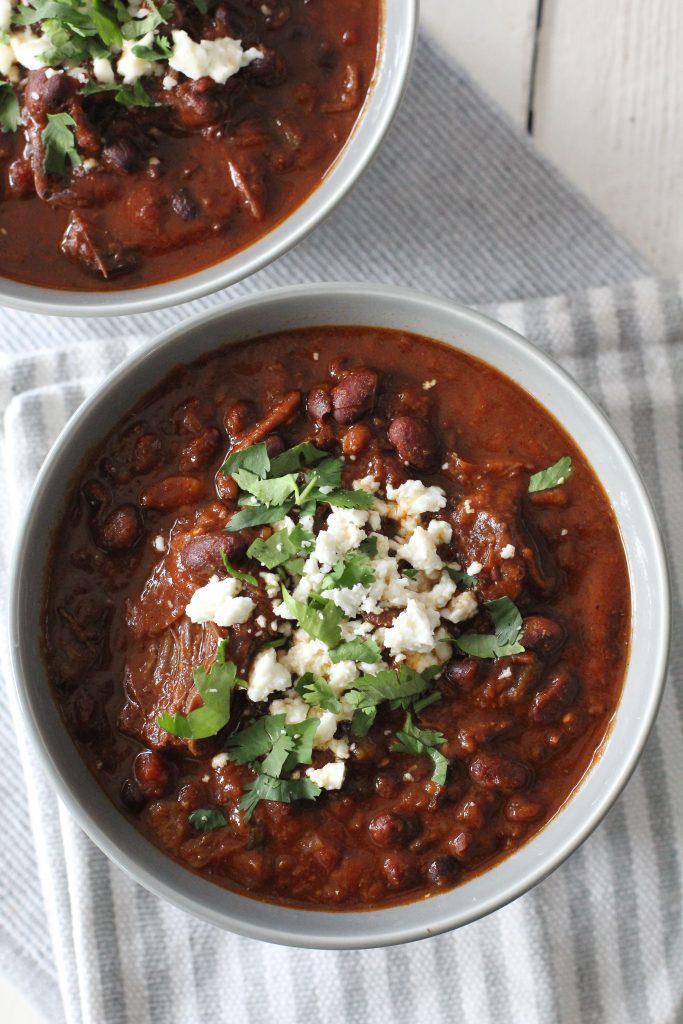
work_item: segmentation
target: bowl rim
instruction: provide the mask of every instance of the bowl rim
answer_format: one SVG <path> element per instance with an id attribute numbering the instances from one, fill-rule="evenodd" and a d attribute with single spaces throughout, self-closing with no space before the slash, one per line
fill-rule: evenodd
<path id="1" fill-rule="evenodd" d="M 297 245 L 320 225 L 352 190 L 377 154 L 396 116 L 407 87 L 417 44 L 420 0 L 401 0 L 398 5 L 389 0 L 381 0 L 381 28 L 376 69 L 362 109 L 347 140 L 313 192 L 287 216 L 250 244 L 221 260 L 189 275 L 136 288 L 107 291 L 65 290 L 30 284 L 0 275 L 0 305 L 26 312 L 59 317 L 101 317 L 140 314 L 193 301 L 230 287 L 264 269 Z M 388 28 L 396 35 L 398 45 L 389 52 Z M 368 117 L 371 110 L 377 126 L 370 127 Z"/>
<path id="2" fill-rule="evenodd" d="M 394 286 L 326 283 L 290 286 L 255 295 L 191 316 L 133 352 L 76 411 L 58 436 L 37 476 L 11 557 L 9 614 L 10 662 L 16 697 L 35 750 L 57 793 L 79 825 L 117 866 L 147 889 L 195 917 L 244 936 L 278 944 L 323 949 L 359 949 L 393 945 L 439 934 L 479 919 L 508 904 L 543 880 L 588 838 L 612 806 L 633 773 L 656 718 L 664 689 L 669 653 L 671 617 L 670 581 L 665 550 L 653 506 L 630 454 L 601 409 L 559 364 L 511 329 L 482 314 L 457 303 Z M 237 908 L 226 909 L 186 891 L 199 877 L 161 852 L 139 833 L 111 803 L 118 820 L 126 826 L 115 836 L 98 822 L 68 779 L 68 768 L 56 752 L 54 734 L 40 725 L 38 687 L 26 686 L 23 663 L 33 640 L 22 628 L 25 573 L 33 570 L 31 536 L 43 494 L 57 487 L 64 498 L 64 485 L 54 481 L 56 461 L 66 452 L 103 397 L 113 394 L 145 365 L 187 336 L 216 322 L 228 321 L 243 313 L 257 314 L 261 308 L 332 297 L 354 303 L 384 300 L 410 303 L 429 317 L 440 311 L 462 330 L 470 326 L 503 343 L 564 386 L 581 411 L 596 424 L 626 473 L 630 490 L 645 521 L 652 554 L 657 616 L 654 632 L 648 634 L 651 675 L 638 718 L 630 727 L 629 744 L 614 775 L 604 780 L 599 794 L 583 811 L 581 821 L 552 850 L 535 859 L 529 852 L 549 828 L 577 805 L 587 778 L 594 776 L 614 738 L 614 721 L 595 761 L 558 813 L 533 837 L 509 857 L 456 889 L 394 908 L 360 911 L 336 912 L 291 908 L 231 893 Z M 442 901 L 526 853 L 527 867 L 489 896 L 449 910 Z M 433 908 L 434 924 L 388 924 L 381 933 L 364 934 L 363 921 L 426 904 Z M 264 923 L 253 918 L 255 904 L 276 920 Z M 322 316 L 310 321 L 302 313 L 300 326 L 331 323 Z M 276 919 L 292 915 L 300 922 L 295 930 Z M 55 701 L 50 697 L 52 712 L 66 735 Z M 110 801 L 91 776 L 103 806 Z M 314 928 L 316 920 L 330 925 L 323 935 Z M 632 683 L 629 667 L 620 704 Z M 216 884 L 201 879 L 210 894 L 216 893 Z M 216 349 L 214 342 L 196 352 L 197 356 Z M 622 529 L 622 541 L 628 558 L 630 548 Z M 75 744 L 71 750 L 84 768 Z M 524 383 L 519 384 L 546 407 Z M 255 315 L 254 329 L 252 337 L 259 337 Z M 350 316 L 348 323 L 361 323 Z"/>

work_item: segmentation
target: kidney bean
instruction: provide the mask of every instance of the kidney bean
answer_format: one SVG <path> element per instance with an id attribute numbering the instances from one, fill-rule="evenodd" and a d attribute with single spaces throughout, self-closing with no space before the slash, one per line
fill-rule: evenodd
<path id="1" fill-rule="evenodd" d="M 106 145 L 102 151 L 102 160 L 105 165 L 116 173 L 124 175 L 134 172 L 141 166 L 142 156 L 139 147 L 129 138 L 122 138 Z M 54 76 L 49 81 L 59 80 L 65 76 Z"/>
<path id="2" fill-rule="evenodd" d="M 186 811 L 190 812 L 202 806 L 204 799 L 204 789 L 198 782 L 190 781 L 181 786 L 177 795 L 177 800 Z"/>
<path id="3" fill-rule="evenodd" d="M 192 440 L 180 451 L 178 459 L 178 469 L 182 473 L 199 470 L 208 464 L 214 457 L 218 449 L 220 441 L 219 431 L 213 427 L 209 427 Z"/>
<path id="4" fill-rule="evenodd" d="M 378 376 L 375 371 L 365 368 L 359 368 L 348 372 L 332 390 L 333 417 L 340 424 L 350 424 L 361 418 L 365 413 L 371 411 L 374 405 L 378 381 Z"/>
<path id="5" fill-rule="evenodd" d="M 136 440 L 131 461 L 133 470 L 137 474 L 143 474 L 152 470 L 160 462 L 162 454 L 162 447 L 159 439 L 155 434 L 147 432 L 139 436 Z"/>
<path id="6" fill-rule="evenodd" d="M 105 519 L 96 526 L 96 536 L 98 545 L 108 551 L 114 552 L 130 550 L 140 539 L 142 532 L 142 524 L 139 511 L 135 506 L 127 504 L 119 507 L 107 515 Z"/>
<path id="7" fill-rule="evenodd" d="M 109 489 L 98 480 L 91 479 L 85 482 L 82 488 L 82 493 L 85 499 L 92 509 L 96 511 L 109 503 L 111 499 L 111 495 Z"/>
<path id="8" fill-rule="evenodd" d="M 173 511 L 183 506 L 196 503 L 204 496 L 204 483 L 195 477 L 184 475 L 177 475 L 167 477 L 156 483 L 147 486 L 141 493 L 140 502 L 143 508 L 153 509 L 161 511 Z"/>
<path id="9" fill-rule="evenodd" d="M 563 626 L 555 620 L 546 616 L 536 615 L 526 616 L 523 622 L 522 643 L 525 649 L 534 651 L 545 657 L 549 657 L 554 654 L 563 646 L 566 636 Z"/>
<path id="10" fill-rule="evenodd" d="M 306 404 L 307 413 L 310 419 L 315 423 L 322 423 L 325 417 L 331 414 L 333 408 L 331 390 L 330 385 L 321 385 L 311 389 L 307 395 Z"/>
<path id="11" fill-rule="evenodd" d="M 449 843 L 449 847 L 452 851 L 454 856 L 460 859 L 465 859 L 472 846 L 474 840 L 474 836 L 472 832 L 467 830 L 463 830 L 456 835 Z"/>
<path id="12" fill-rule="evenodd" d="M 232 559 L 244 552 L 255 536 L 255 531 L 241 531 L 234 533 L 229 533 L 225 531 L 219 531 L 190 536 L 183 546 L 179 558 L 181 565 L 190 572 L 212 574 L 223 566 L 222 557 L 224 551 L 227 558 Z"/>
<path id="13" fill-rule="evenodd" d="M 239 487 L 232 477 L 227 476 L 219 471 L 215 474 L 214 482 L 216 493 L 219 499 L 226 505 L 234 505 L 239 492 Z"/>
<path id="14" fill-rule="evenodd" d="M 128 810 L 134 812 L 139 812 L 146 805 L 146 799 L 135 779 L 127 778 L 122 784 L 120 792 L 121 801 Z"/>
<path id="15" fill-rule="evenodd" d="M 470 693 L 476 684 L 479 675 L 480 663 L 477 659 L 469 657 L 452 659 L 446 666 L 440 679 L 440 688 L 449 696 L 457 696 L 462 693 Z"/>
<path id="16" fill-rule="evenodd" d="M 544 808 L 540 802 L 532 800 L 518 794 L 510 798 L 505 809 L 505 814 L 508 820 L 515 822 L 525 822 L 537 820 L 543 814 Z"/>
<path id="17" fill-rule="evenodd" d="M 188 189 L 181 187 L 174 192 L 171 199 L 171 205 L 173 212 L 182 219 L 187 221 L 195 219 L 199 214 L 199 208 L 196 201 L 192 196 Z"/>
<path id="18" fill-rule="evenodd" d="M 148 750 L 140 753 L 136 756 L 133 766 L 134 777 L 145 799 L 161 798 L 167 791 L 171 780 L 169 770 L 161 754 L 154 751 Z"/>
<path id="19" fill-rule="evenodd" d="M 437 442 L 430 427 L 425 421 L 412 416 L 401 416 L 392 421 L 388 429 L 388 435 L 399 456 L 404 462 L 422 470 L 426 470 L 433 466 L 437 459 Z"/>
<path id="20" fill-rule="evenodd" d="M 460 867 L 455 857 L 447 855 L 442 855 L 431 861 L 427 868 L 426 872 L 427 878 L 432 885 L 440 888 L 454 885 L 460 873 Z"/>
<path id="21" fill-rule="evenodd" d="M 391 771 L 383 771 L 376 775 L 374 783 L 375 792 L 380 796 L 387 799 L 397 796 L 403 786 L 398 773 Z"/>
<path id="22" fill-rule="evenodd" d="M 456 810 L 456 817 L 471 828 L 477 830 L 483 827 L 486 821 L 486 812 L 485 808 L 480 801 L 470 797 L 463 800 Z"/>
<path id="23" fill-rule="evenodd" d="M 392 853 L 383 861 L 382 870 L 388 888 L 395 890 L 401 890 L 416 885 L 418 881 L 418 877 L 416 869 L 406 855 L 399 853 Z"/>
<path id="24" fill-rule="evenodd" d="M 549 681 L 533 698 L 530 708 L 530 716 L 533 721 L 542 724 L 550 724 L 558 721 L 562 715 L 576 700 L 579 690 L 579 685 L 575 676 L 566 667 L 561 667 L 551 674 Z"/>
<path id="25" fill-rule="evenodd" d="M 368 828 L 371 838 L 376 845 L 382 847 L 405 845 L 416 835 L 419 829 L 417 822 L 412 815 L 401 815 L 388 813 L 378 815 L 370 821 Z"/>
<path id="26" fill-rule="evenodd" d="M 496 753 L 482 753 L 472 760 L 469 766 L 470 777 L 479 785 L 485 788 L 499 790 L 503 792 L 513 792 L 524 788 L 530 780 L 530 770 L 527 765 Z"/>
<path id="27" fill-rule="evenodd" d="M 266 448 L 269 458 L 274 458 L 283 453 L 286 449 L 286 444 L 280 435 L 276 434 L 270 434 L 265 439 Z"/>
<path id="28" fill-rule="evenodd" d="M 233 439 L 237 437 L 245 431 L 247 427 L 254 419 L 256 414 L 256 410 L 253 402 L 246 400 L 238 400 L 228 407 L 224 414 L 224 426 L 229 436 Z"/>
<path id="29" fill-rule="evenodd" d="M 342 450 L 345 456 L 357 456 L 362 452 L 370 441 L 372 436 L 370 430 L 366 424 L 362 423 L 358 423 L 353 425 L 346 431 L 341 440 L 342 446 Z"/>
<path id="30" fill-rule="evenodd" d="M 404 465 L 394 452 L 384 451 L 371 459 L 367 471 L 378 480 L 383 490 L 389 485 L 397 487 L 407 480 L 408 474 Z"/>

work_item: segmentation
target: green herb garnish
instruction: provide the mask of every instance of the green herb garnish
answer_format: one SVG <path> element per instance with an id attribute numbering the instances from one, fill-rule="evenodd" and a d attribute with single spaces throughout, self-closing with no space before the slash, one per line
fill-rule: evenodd
<path id="1" fill-rule="evenodd" d="M 305 529 L 298 523 L 292 530 L 279 530 L 266 540 L 257 539 L 252 543 L 247 552 L 247 556 L 257 560 L 268 569 L 273 569 L 283 565 L 288 570 L 292 561 L 303 555 L 307 555 L 314 544 L 315 539 L 312 533 Z M 292 568 L 300 568 L 297 564 Z"/>
<path id="2" fill-rule="evenodd" d="M 231 712 L 231 697 L 233 689 L 245 683 L 237 678 L 237 669 L 234 663 L 225 660 L 225 650 L 228 642 L 224 641 L 220 645 L 216 659 L 208 671 L 203 667 L 194 667 L 193 672 L 194 684 L 204 704 L 186 714 L 163 712 L 157 719 L 159 726 L 171 734 L 182 739 L 197 740 L 214 736 L 229 723 Z"/>
<path id="3" fill-rule="evenodd" d="M 0 82 L 0 131 L 12 133 L 16 131 L 20 118 L 20 110 L 18 98 L 12 85 L 8 81 Z"/>
<path id="4" fill-rule="evenodd" d="M 484 603 L 484 606 L 491 615 L 495 631 L 494 635 L 470 633 L 462 636 L 455 640 L 456 646 L 464 653 L 476 657 L 489 659 L 523 653 L 524 649 L 520 642 L 522 631 L 522 616 L 514 602 L 508 596 Z"/>
<path id="5" fill-rule="evenodd" d="M 188 821 L 195 830 L 202 832 L 208 832 L 225 826 L 227 823 L 225 816 L 220 812 L 213 809 L 197 809 L 188 816 Z"/>
<path id="6" fill-rule="evenodd" d="M 255 587 L 258 585 L 257 581 L 254 576 L 249 574 L 240 572 L 231 565 L 224 550 L 221 553 L 221 557 L 225 568 L 229 575 L 241 581 L 246 582 Z"/>
<path id="7" fill-rule="evenodd" d="M 42 133 L 42 139 L 45 147 L 44 160 L 44 169 L 46 174 L 62 175 L 64 171 L 67 158 L 74 168 L 81 164 L 81 158 L 77 151 L 74 134 L 76 123 L 69 113 L 47 114 L 48 123 Z"/>
<path id="8" fill-rule="evenodd" d="M 397 742 L 392 747 L 393 752 L 428 756 L 432 760 L 434 767 L 431 779 L 441 787 L 445 784 L 448 766 L 448 759 L 436 748 L 446 742 L 446 737 L 436 730 L 422 729 L 414 724 L 410 713 L 408 713 L 403 729 L 397 733 Z"/>
<path id="9" fill-rule="evenodd" d="M 254 810 L 260 801 L 265 800 L 289 803 L 298 799 L 315 799 L 319 796 L 321 791 L 319 786 L 308 779 L 277 779 L 264 774 L 259 774 L 254 780 L 246 785 L 244 794 L 240 797 L 239 804 L 244 812 L 244 819 L 246 823 L 250 820 Z"/>
<path id="10" fill-rule="evenodd" d="M 340 624 L 344 616 L 344 612 L 331 601 L 312 594 L 308 604 L 295 600 L 282 584 L 282 596 L 286 607 L 291 614 L 295 616 L 301 628 L 313 638 L 320 640 L 330 648 L 337 647 L 341 640 Z"/>
<path id="11" fill-rule="evenodd" d="M 295 688 L 300 697 L 308 704 L 319 707 L 323 710 L 338 714 L 342 711 L 342 706 L 340 702 L 335 696 L 328 682 L 323 678 L 311 672 L 306 672 L 297 682 Z"/>
<path id="12" fill-rule="evenodd" d="M 458 584 L 463 589 L 473 590 L 477 587 L 477 579 L 463 570 L 458 570 L 451 567 L 447 567 L 447 571 L 452 580 Z"/>
<path id="13" fill-rule="evenodd" d="M 562 456 L 554 465 L 531 476 L 528 488 L 529 493 L 534 493 L 550 489 L 563 484 L 568 480 L 571 475 L 573 469 L 571 456 Z"/>
<path id="14" fill-rule="evenodd" d="M 374 664 L 381 661 L 381 653 L 375 639 L 358 637 L 353 640 L 343 643 L 329 652 L 330 661 L 335 664 L 342 661 L 350 661 L 361 662 L 365 664 Z"/>

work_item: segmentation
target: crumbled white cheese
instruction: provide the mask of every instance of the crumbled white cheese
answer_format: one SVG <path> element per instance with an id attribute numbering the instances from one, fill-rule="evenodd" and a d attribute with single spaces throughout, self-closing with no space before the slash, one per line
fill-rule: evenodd
<path id="1" fill-rule="evenodd" d="M 468 575 L 472 576 L 476 576 L 483 570 L 483 566 L 480 562 L 474 561 L 469 566 L 466 571 Z"/>
<path id="2" fill-rule="evenodd" d="M 390 485 L 387 488 L 387 498 L 397 506 L 397 518 L 415 518 L 427 512 L 437 512 L 445 507 L 447 500 L 444 490 L 436 486 L 426 487 L 420 480 L 408 480 L 397 488 Z"/>
<path id="3" fill-rule="evenodd" d="M 516 549 L 514 545 L 508 544 L 502 548 L 501 553 L 501 559 L 510 559 L 514 557 L 516 553 Z"/>
<path id="4" fill-rule="evenodd" d="M 335 510 L 329 515 L 325 529 L 320 532 L 316 539 L 315 555 L 319 563 L 332 567 L 336 561 L 349 551 L 355 549 L 362 543 L 366 536 L 363 527 L 368 523 L 368 514 L 366 510 L 341 508 Z"/>
<path id="5" fill-rule="evenodd" d="M 408 542 L 400 547 L 397 552 L 398 557 L 407 561 L 415 568 L 428 573 L 433 573 L 439 571 L 443 568 L 443 562 L 437 553 L 435 541 L 423 527 L 417 526 L 413 532 Z"/>
<path id="6" fill-rule="evenodd" d="M 433 388 L 437 383 L 437 379 L 430 379 L 432 380 L 427 380 L 422 383 L 422 388 L 425 390 L 429 390 Z"/>
<path id="7" fill-rule="evenodd" d="M 304 721 L 308 716 L 311 707 L 293 690 L 291 693 L 270 703 L 269 710 L 270 715 L 285 714 L 287 724 L 298 724 Z"/>
<path id="8" fill-rule="evenodd" d="M 285 691 L 291 687 L 291 675 L 283 665 L 278 662 L 276 651 L 272 648 L 267 648 L 258 653 L 253 661 L 249 672 L 247 694 L 250 699 L 256 702 L 265 700 L 271 693 Z"/>
<path id="9" fill-rule="evenodd" d="M 40 57 L 51 47 L 49 39 L 41 35 L 34 35 L 28 28 L 21 32 L 15 32 L 10 35 L 10 45 L 13 51 L 15 62 L 28 70 L 36 70 L 46 66 L 47 62 Z"/>
<path id="10" fill-rule="evenodd" d="M 163 553 L 166 549 L 166 545 L 163 536 L 160 534 L 154 538 L 153 543 L 155 550 Z"/>
<path id="11" fill-rule="evenodd" d="M 327 671 L 327 679 L 331 688 L 337 693 L 342 692 L 349 688 L 358 676 L 358 672 L 355 662 L 351 661 L 341 661 L 331 665 Z"/>
<path id="12" fill-rule="evenodd" d="M 446 608 L 441 609 L 440 613 L 442 617 L 454 624 L 470 619 L 478 612 L 478 605 L 475 595 L 470 591 L 464 591 L 453 598 L 449 603 Z"/>
<path id="13" fill-rule="evenodd" d="M 368 598 L 369 589 L 361 584 L 356 584 L 351 588 L 345 588 L 327 589 L 322 592 L 322 596 L 330 600 L 342 610 L 348 618 L 352 619 L 356 617 L 364 601 Z"/>
<path id="14" fill-rule="evenodd" d="M 164 90 L 168 91 L 173 89 L 177 87 L 178 83 L 178 79 L 173 76 L 169 75 L 165 75 L 162 80 L 162 86 Z"/>
<path id="15" fill-rule="evenodd" d="M 169 62 L 170 67 L 194 80 L 207 77 L 222 85 L 230 78 L 253 61 L 262 57 L 262 52 L 254 47 L 244 51 L 239 40 L 228 37 L 194 42 L 184 30 L 172 31 L 173 49 Z"/>
<path id="16" fill-rule="evenodd" d="M 242 586 L 242 582 L 232 577 L 221 579 L 213 577 L 208 583 L 194 593 L 185 610 L 191 621 L 195 623 L 213 622 L 222 628 L 246 622 L 251 615 L 255 607 L 254 601 L 247 597 L 236 596 Z"/>
<path id="17" fill-rule="evenodd" d="M 11 23 L 11 19 L 13 11 L 13 5 L 11 0 L 0 0 L 0 30 L 5 32 L 9 31 Z"/>
<path id="18" fill-rule="evenodd" d="M 431 609 L 425 607 L 412 597 L 408 601 L 405 611 L 401 612 L 394 621 L 393 626 L 385 630 L 384 637 L 384 644 L 394 656 L 407 652 L 428 653 L 434 649 L 434 631 L 439 623 L 439 615 Z"/>
<path id="19" fill-rule="evenodd" d="M 97 82 L 105 84 L 112 84 L 115 80 L 114 70 L 109 59 L 101 57 L 97 57 L 93 59 L 93 73 Z"/>
<path id="20" fill-rule="evenodd" d="M 8 77 L 14 64 L 15 58 L 14 50 L 11 45 L 0 43 L 0 76 Z"/>
<path id="21" fill-rule="evenodd" d="M 222 768 L 227 764 L 229 760 L 228 756 L 226 752 L 221 752 L 213 756 L 211 763 L 213 769 L 218 770 Z"/>
<path id="22" fill-rule="evenodd" d="M 350 749 L 348 741 L 344 738 L 330 740 L 328 747 L 330 751 L 334 754 L 336 758 L 345 759 L 350 756 Z"/>
<path id="23" fill-rule="evenodd" d="M 307 777 L 323 789 L 330 790 L 338 790 L 342 787 L 345 775 L 345 766 L 343 762 L 335 761 L 324 765 L 321 769 L 307 768 L 306 773 Z"/>
<path id="24" fill-rule="evenodd" d="M 472 506 L 469 498 L 463 502 L 463 507 L 464 511 L 468 514 L 473 514 L 474 510 Z"/>
<path id="25" fill-rule="evenodd" d="M 311 638 L 303 629 L 297 629 L 293 635 L 292 643 L 278 652 L 280 662 L 289 672 L 299 677 L 310 671 L 318 675 L 325 676 L 331 664 L 328 654 L 328 648 L 322 641 Z"/>
<path id="26" fill-rule="evenodd" d="M 153 42 L 154 32 L 149 32 L 138 40 L 124 40 L 121 54 L 117 62 L 117 71 L 122 77 L 125 84 L 132 84 L 143 76 L 155 73 L 155 63 L 137 57 L 133 52 L 134 48 L 140 46 L 151 47 Z"/>
<path id="27" fill-rule="evenodd" d="M 267 618 L 263 615 L 259 615 L 256 620 L 257 625 L 262 629 L 266 628 L 267 622 Z"/>

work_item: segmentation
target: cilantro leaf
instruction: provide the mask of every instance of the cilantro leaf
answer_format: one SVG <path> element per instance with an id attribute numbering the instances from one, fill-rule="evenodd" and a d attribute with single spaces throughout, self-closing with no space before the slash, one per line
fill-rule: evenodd
<path id="1" fill-rule="evenodd" d="M 225 744 L 229 758 L 239 764 L 251 763 L 262 757 L 265 758 L 258 767 L 260 771 L 277 779 L 283 770 L 290 770 L 299 764 L 310 764 L 312 759 L 312 744 L 319 722 L 317 717 L 307 718 L 304 722 L 287 724 L 285 713 L 274 715 L 264 715 L 257 719 L 252 725 L 229 737 Z"/>
<path id="2" fill-rule="evenodd" d="M 283 505 L 291 495 L 295 493 L 297 489 L 296 477 L 292 474 L 280 477 L 263 479 L 248 470 L 239 468 L 232 470 L 231 474 L 233 478 L 243 490 L 254 496 L 258 502 L 270 507 Z"/>
<path id="3" fill-rule="evenodd" d="M 361 551 L 350 551 L 336 561 L 331 573 L 325 577 L 321 585 L 321 590 L 336 589 L 349 589 L 358 584 L 368 586 L 375 581 L 375 574 L 368 556 Z"/>
<path id="4" fill-rule="evenodd" d="M 201 14 L 206 14 L 208 10 L 208 4 L 207 0 L 193 0 L 194 5 Z"/>
<path id="5" fill-rule="evenodd" d="M 123 37 L 129 40 L 141 38 L 156 28 L 161 24 L 167 22 L 173 14 L 175 5 L 171 2 L 164 2 L 155 7 L 151 0 L 147 0 L 146 5 L 147 9 L 151 8 L 151 13 L 141 19 L 132 19 L 126 22 L 122 28 Z"/>
<path id="6" fill-rule="evenodd" d="M 374 723 L 377 713 L 377 706 L 363 708 L 359 708 L 354 711 L 351 724 L 351 731 L 355 737 L 362 738 L 366 736 Z"/>
<path id="7" fill-rule="evenodd" d="M 306 672 L 297 682 L 295 688 L 300 697 L 308 704 L 319 707 L 323 710 L 338 714 L 342 709 L 341 703 L 335 696 L 328 682 L 323 678 L 311 672 Z"/>
<path id="8" fill-rule="evenodd" d="M 271 467 L 271 462 L 268 455 L 266 444 L 261 442 L 230 454 L 221 467 L 220 472 L 225 475 L 231 475 L 236 470 L 246 470 L 261 479 L 265 479 Z"/>
<path id="9" fill-rule="evenodd" d="M 110 47 L 122 45 L 123 39 L 120 25 L 113 11 L 101 0 L 91 0 L 90 7 L 90 16 L 97 33 L 105 46 Z"/>
<path id="10" fill-rule="evenodd" d="M 411 698 L 422 695 L 429 685 L 431 680 L 404 665 L 397 669 L 391 669 L 361 676 L 354 683 L 354 689 L 347 692 L 345 696 L 348 703 L 356 709 L 362 710 L 374 707 L 386 701 L 399 702 L 398 706 L 404 701 L 410 702 Z"/>
<path id="11" fill-rule="evenodd" d="M 401 569 L 401 574 L 409 578 L 409 579 L 413 579 L 417 578 L 418 570 L 410 567 Z"/>
<path id="12" fill-rule="evenodd" d="M 373 534 L 365 539 L 359 546 L 357 550 L 371 558 L 373 558 L 377 555 L 378 547 L 378 540 L 377 535 Z"/>
<path id="13" fill-rule="evenodd" d="M 218 655 L 208 672 L 201 666 L 193 669 L 193 677 L 196 688 L 204 704 L 186 714 L 163 712 L 157 720 L 160 727 L 174 736 L 185 739 L 197 740 L 213 736 L 228 724 L 231 713 L 231 695 L 234 688 L 242 683 L 237 678 L 237 670 L 234 663 L 225 661 L 225 646 L 221 645 Z"/>
<path id="14" fill-rule="evenodd" d="M 528 489 L 529 493 L 534 493 L 550 489 L 563 484 L 569 479 L 573 469 L 571 456 L 563 456 L 554 464 L 548 468 L 538 472 L 530 477 Z"/>
<path id="15" fill-rule="evenodd" d="M 223 827 L 227 824 L 226 818 L 221 812 L 209 808 L 205 809 L 198 809 L 192 812 L 188 817 L 188 821 L 195 830 L 202 832 L 206 832 Z"/>
<path id="16" fill-rule="evenodd" d="M 44 169 L 46 174 L 52 174 L 61 175 L 64 171 L 67 158 L 75 169 L 82 162 L 75 145 L 74 130 L 76 123 L 69 113 L 48 114 L 47 119 L 48 123 L 42 133 L 42 140 L 45 146 L 44 161 Z"/>
<path id="17" fill-rule="evenodd" d="M 292 504 L 287 504 L 274 507 L 254 506 L 248 506 L 241 509 L 232 517 L 225 528 L 227 532 L 235 532 L 247 526 L 257 526 L 276 523 L 283 519 L 291 511 Z"/>
<path id="18" fill-rule="evenodd" d="M 488 610 L 492 618 L 495 631 L 494 635 L 470 633 L 464 635 L 455 640 L 456 646 L 464 653 L 476 657 L 490 659 L 521 653 L 525 650 L 520 642 L 522 631 L 522 617 L 517 607 L 509 597 L 504 597 L 484 603 L 484 607 Z"/>
<path id="19" fill-rule="evenodd" d="M 221 550 L 221 557 L 225 568 L 229 575 L 239 580 L 246 582 L 255 587 L 258 585 L 257 581 L 254 576 L 237 570 L 231 565 L 224 550 Z"/>
<path id="20" fill-rule="evenodd" d="M 0 83 L 0 130 L 3 132 L 16 132 L 20 118 L 20 110 L 18 98 L 12 85 L 7 80 Z"/>
<path id="21" fill-rule="evenodd" d="M 328 458 L 328 453 L 309 442 L 303 442 L 289 449 L 273 459 L 270 465 L 270 471 L 273 476 L 279 476 L 292 473 L 297 473 L 301 468 L 302 464 L 306 466 L 313 466 Z"/>
<path id="22" fill-rule="evenodd" d="M 331 601 L 312 595 L 310 604 L 306 604 L 293 598 L 284 585 L 282 585 L 282 597 L 288 611 L 295 616 L 301 628 L 313 638 L 320 640 L 330 648 L 337 647 L 341 640 L 340 623 L 344 616 L 344 612 Z"/>
<path id="23" fill-rule="evenodd" d="M 159 49 L 139 44 L 132 48 L 133 54 L 140 59 L 152 62 L 156 62 L 162 60 L 168 60 L 172 55 L 172 47 L 168 39 L 162 36 L 155 38 L 154 42 Z"/>
<path id="24" fill-rule="evenodd" d="M 327 501 L 331 505 L 335 507 L 368 510 L 372 508 L 374 504 L 374 496 L 368 492 L 361 490 L 352 490 L 340 489 L 323 496 L 323 500 Z"/>
<path id="25" fill-rule="evenodd" d="M 306 718 L 303 722 L 289 724 L 286 728 L 288 734 L 292 740 L 292 748 L 288 758 L 283 767 L 283 771 L 290 771 L 300 764 L 311 764 L 313 755 L 313 741 L 320 721 L 318 717 L 312 716 Z M 263 765 L 265 770 L 266 761 Z"/>
<path id="26" fill-rule="evenodd" d="M 321 791 L 319 786 L 308 779 L 289 780 L 281 779 L 276 779 L 264 774 L 259 774 L 253 781 L 247 784 L 244 794 L 240 797 L 239 804 L 245 813 L 244 817 L 245 823 L 250 820 L 254 810 L 261 800 L 265 800 L 289 803 L 298 799 L 315 799 L 319 796 Z"/>
<path id="27" fill-rule="evenodd" d="M 412 716 L 408 713 L 402 730 L 397 733 L 397 742 L 391 747 L 394 752 L 429 756 L 434 766 L 431 780 L 441 786 L 445 784 L 448 765 L 448 759 L 436 748 L 446 742 L 446 737 L 436 730 L 422 729 L 415 725 L 412 720 Z"/>
<path id="28" fill-rule="evenodd" d="M 329 652 L 330 659 L 334 664 L 346 660 L 371 664 L 381 661 L 381 653 L 374 639 L 370 638 L 359 637 L 342 644 Z"/>
<path id="29" fill-rule="evenodd" d="M 277 715 L 265 715 L 260 717 L 250 726 L 227 738 L 225 745 L 230 759 L 241 765 L 254 761 L 270 752 L 277 741 L 285 732 L 286 718 L 285 713 Z"/>
<path id="30" fill-rule="evenodd" d="M 276 649 L 281 647 L 285 645 L 288 641 L 288 637 L 283 635 L 279 635 L 270 640 L 265 642 L 261 645 L 260 650 L 264 650 L 270 648 Z"/>
<path id="31" fill-rule="evenodd" d="M 461 588 L 470 590 L 476 588 L 477 584 L 477 579 L 463 570 L 457 570 L 451 567 L 447 567 L 447 571 L 452 580 L 458 584 Z"/>
<path id="32" fill-rule="evenodd" d="M 81 91 L 85 97 L 107 92 L 113 92 L 115 102 L 127 107 L 148 107 L 153 106 L 154 102 L 141 84 L 140 80 L 136 80 L 132 86 L 123 85 L 118 83 L 103 83 L 89 82 L 84 85 Z"/>
<path id="33" fill-rule="evenodd" d="M 257 539 L 252 543 L 247 552 L 247 556 L 257 560 L 268 569 L 272 569 L 281 565 L 285 565 L 301 554 L 306 554 L 314 543 L 314 535 L 306 530 L 298 523 L 293 530 L 279 530 L 266 540 Z"/>

